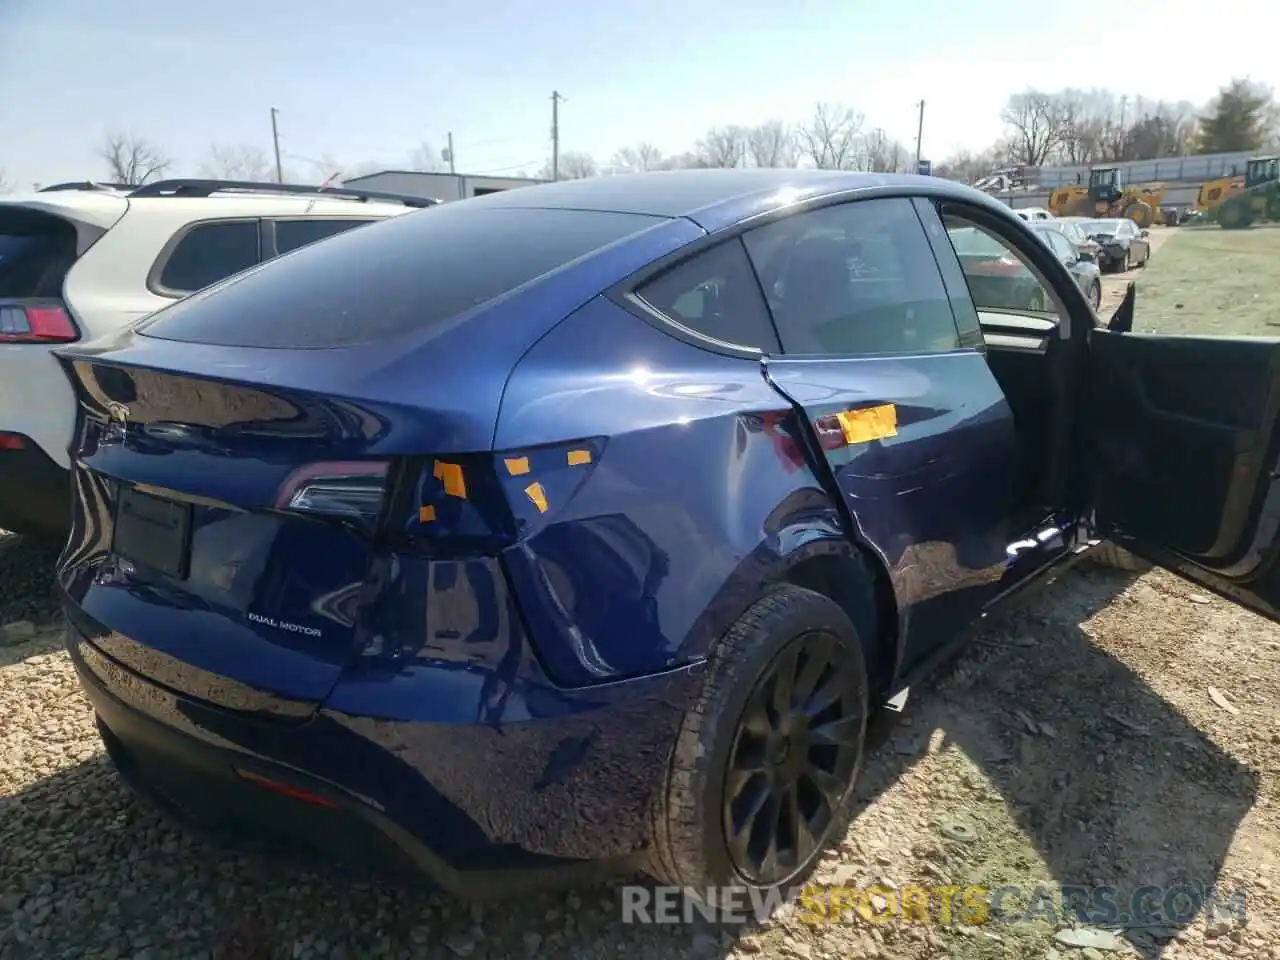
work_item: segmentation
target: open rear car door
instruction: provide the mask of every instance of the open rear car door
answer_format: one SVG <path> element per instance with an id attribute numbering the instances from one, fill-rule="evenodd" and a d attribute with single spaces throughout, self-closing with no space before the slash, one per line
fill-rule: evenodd
<path id="1" fill-rule="evenodd" d="M 1118 317 L 1110 329 L 1091 330 L 1087 425 L 1097 534 L 1274 620 L 1280 621 L 1280 463 L 1280 340 L 1122 333 L 1130 324 Z"/>

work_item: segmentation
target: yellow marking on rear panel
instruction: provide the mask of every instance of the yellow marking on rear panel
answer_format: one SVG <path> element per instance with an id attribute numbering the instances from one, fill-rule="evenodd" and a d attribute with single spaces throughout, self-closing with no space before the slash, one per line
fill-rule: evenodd
<path id="1" fill-rule="evenodd" d="M 434 469 L 434 476 L 442 481 L 446 494 L 450 496 L 466 499 L 467 495 L 463 471 L 460 465 L 436 461 Z"/>
<path id="2" fill-rule="evenodd" d="M 527 457 L 518 457 L 514 458 L 505 458 L 504 462 L 510 476 L 518 476 L 528 474 L 530 469 L 529 461 Z"/>
<path id="3" fill-rule="evenodd" d="M 534 482 L 525 488 L 525 492 L 531 501 L 541 513 L 546 513 L 549 507 L 544 488 L 540 483 Z"/>
<path id="4" fill-rule="evenodd" d="M 837 415 L 846 443 L 851 444 L 858 444 L 897 435 L 897 420 L 896 407 L 893 403 L 841 412 Z"/>
<path id="5" fill-rule="evenodd" d="M 431 505 L 425 505 L 420 507 L 419 514 L 419 522 L 424 523 L 433 522 L 436 518 L 436 514 L 435 507 Z"/>
<path id="6" fill-rule="evenodd" d="M 570 450 L 567 454 L 567 461 L 569 466 L 573 466 L 589 464 L 592 462 L 592 456 L 590 450 Z"/>

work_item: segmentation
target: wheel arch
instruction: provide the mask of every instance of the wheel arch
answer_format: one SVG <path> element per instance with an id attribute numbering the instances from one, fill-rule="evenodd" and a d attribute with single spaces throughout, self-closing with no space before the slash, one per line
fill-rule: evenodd
<path id="1" fill-rule="evenodd" d="M 837 539 L 822 538 L 809 541 L 801 548 L 783 558 L 776 580 L 811 590 L 831 599 L 847 614 L 857 630 L 866 650 L 868 679 L 875 694 L 886 691 L 897 668 L 899 651 L 898 606 L 889 573 L 880 558 L 868 547 L 841 537 Z"/>
<path id="2" fill-rule="evenodd" d="M 707 606 L 700 624 L 690 631 L 690 644 L 685 649 L 686 659 L 705 658 L 748 608 L 770 589 L 786 584 L 811 590 L 835 602 L 848 615 L 866 646 L 868 675 L 873 694 L 886 692 L 898 668 L 901 649 L 900 615 L 896 595 L 886 565 L 870 546 L 845 532 L 836 507 L 822 494 L 812 490 L 800 498 L 809 508 L 804 515 L 775 528 L 767 524 L 764 537 L 742 561 L 715 601 Z M 813 503 L 815 493 L 825 501 L 820 505 Z M 775 511 L 775 517 L 784 512 L 785 504 Z"/>

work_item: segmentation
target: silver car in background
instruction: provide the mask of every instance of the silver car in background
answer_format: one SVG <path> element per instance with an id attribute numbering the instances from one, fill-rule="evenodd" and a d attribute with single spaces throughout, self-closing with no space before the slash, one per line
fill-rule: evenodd
<path id="1" fill-rule="evenodd" d="M 1028 224 L 1032 231 L 1044 241 L 1069 270 L 1095 310 L 1099 308 L 1101 300 L 1101 270 L 1093 255 L 1079 246 L 1054 221 L 1034 221 Z"/>

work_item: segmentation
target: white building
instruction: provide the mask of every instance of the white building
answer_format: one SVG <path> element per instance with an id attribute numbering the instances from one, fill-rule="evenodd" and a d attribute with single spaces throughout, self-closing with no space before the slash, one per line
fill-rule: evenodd
<path id="1" fill-rule="evenodd" d="M 437 200 L 448 202 L 545 182 L 534 178 L 481 176 L 459 174 L 389 170 L 344 180 L 344 186 Z"/>

